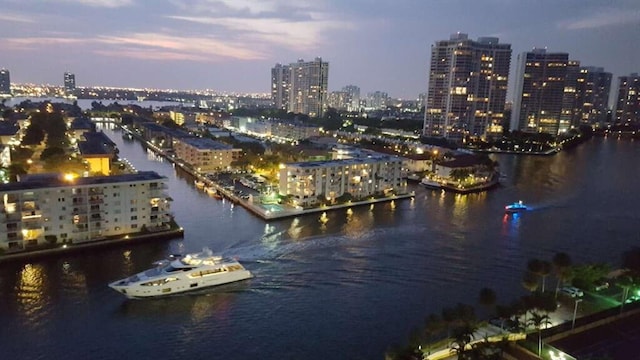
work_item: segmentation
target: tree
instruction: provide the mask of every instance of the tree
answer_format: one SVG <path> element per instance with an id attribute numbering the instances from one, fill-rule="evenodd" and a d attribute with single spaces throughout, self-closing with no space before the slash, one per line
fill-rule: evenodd
<path id="1" fill-rule="evenodd" d="M 555 292 L 556 296 L 562 283 L 568 280 L 570 274 L 569 270 L 572 264 L 571 257 L 570 259 L 569 255 L 563 252 L 560 252 L 555 254 L 552 260 L 553 266 L 554 271 L 557 278 L 557 283 Z"/>
<path id="2" fill-rule="evenodd" d="M 40 158 L 41 160 L 46 161 L 51 158 L 54 157 L 61 157 L 65 156 L 65 152 L 64 149 L 57 147 L 48 147 L 42 151 Z"/>
<path id="3" fill-rule="evenodd" d="M 640 274 L 640 247 L 634 247 L 626 251 L 622 255 L 622 266 L 627 269 L 635 273 L 636 274 Z"/>
<path id="4" fill-rule="evenodd" d="M 524 288 L 531 292 L 533 292 L 537 290 L 539 282 L 538 283 L 538 278 L 535 274 L 530 271 L 526 271 L 524 275 L 523 274 L 522 284 Z"/>
<path id="5" fill-rule="evenodd" d="M 25 134 L 22 139 L 22 145 L 38 145 L 45 139 L 45 133 L 40 124 L 35 123 L 31 123 L 26 129 Z"/>
<path id="6" fill-rule="evenodd" d="M 471 343 L 474 338 L 474 333 L 477 329 L 477 325 L 470 323 L 465 323 L 453 329 L 453 340 L 450 346 L 451 350 L 452 350 L 458 355 L 458 359 L 467 359 L 467 345 Z"/>
<path id="7" fill-rule="evenodd" d="M 446 325 L 441 317 L 436 314 L 430 314 L 425 320 L 425 325 L 424 332 L 425 338 L 429 344 L 433 341 L 436 336 L 442 333 Z M 426 350 L 430 353 L 430 347 Z"/>
<path id="8" fill-rule="evenodd" d="M 551 263 L 545 260 L 541 261 L 541 265 L 539 274 L 542 278 L 542 292 L 545 292 L 545 289 L 546 277 L 551 273 L 552 267 Z"/>
<path id="9" fill-rule="evenodd" d="M 341 128 L 343 123 L 342 119 L 340 115 L 335 108 L 330 108 L 324 113 L 323 125 L 325 130 L 337 130 Z"/>
<path id="10" fill-rule="evenodd" d="M 628 297 L 629 291 L 637 287 L 639 282 L 637 278 L 631 274 L 626 274 L 621 276 L 617 279 L 616 284 L 623 289 L 623 292 L 621 302 L 621 307 L 620 311 L 621 313 Z"/>
<path id="11" fill-rule="evenodd" d="M 575 266 L 572 269 L 572 284 L 578 288 L 587 289 L 592 289 L 597 281 L 605 277 L 610 272 L 610 268 L 608 264 L 600 263 L 595 264 L 591 264 Z"/>
<path id="12" fill-rule="evenodd" d="M 485 287 L 480 290 L 479 294 L 478 303 L 483 306 L 487 309 L 489 313 L 491 313 L 496 303 L 497 296 L 494 290 Z"/>
<path id="13" fill-rule="evenodd" d="M 23 164 L 14 163 L 14 164 L 9 165 L 7 168 L 9 174 L 9 178 L 11 182 L 13 182 L 17 181 L 17 177 L 20 175 L 28 174 L 27 170 Z"/>
<path id="14" fill-rule="evenodd" d="M 533 326 L 537 330 L 538 334 L 538 356 L 540 356 L 542 348 L 541 335 L 541 330 L 551 323 L 549 316 L 546 314 L 540 314 L 536 312 L 533 312 L 531 317 L 529 320 L 529 324 Z"/>

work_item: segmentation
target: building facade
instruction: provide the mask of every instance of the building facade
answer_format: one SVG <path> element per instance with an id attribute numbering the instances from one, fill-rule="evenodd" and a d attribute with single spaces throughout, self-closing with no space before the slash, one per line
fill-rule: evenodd
<path id="1" fill-rule="evenodd" d="M 637 73 L 633 73 L 627 76 L 623 76 L 619 77 L 615 115 L 615 122 L 620 124 L 627 123 L 640 123 L 640 75 Z"/>
<path id="2" fill-rule="evenodd" d="M 549 53 L 544 49 L 535 49 L 532 51 L 523 53 L 518 56 L 515 80 L 514 98 L 512 110 L 511 129 L 529 132 L 544 132 L 555 136 L 568 130 L 571 126 L 572 110 L 568 109 L 569 104 L 574 104 L 571 100 L 575 93 L 575 84 L 571 80 L 580 63 L 570 62 L 568 53 Z M 565 90 L 571 95 L 565 97 Z"/>
<path id="3" fill-rule="evenodd" d="M 388 104 L 389 98 L 388 93 L 381 91 L 375 91 L 367 94 L 367 109 L 372 110 L 382 110 L 386 109 Z"/>
<path id="4" fill-rule="evenodd" d="M 351 101 L 349 97 L 349 93 L 342 91 L 336 91 L 329 93 L 328 99 L 327 104 L 328 102 L 328 107 L 333 108 L 340 111 L 347 111 L 351 105 Z"/>
<path id="5" fill-rule="evenodd" d="M 10 74 L 9 70 L 5 69 L 0 69 L 0 96 L 9 96 L 11 95 L 10 78 Z"/>
<path id="6" fill-rule="evenodd" d="M 360 92 L 360 88 L 355 85 L 348 85 L 342 88 L 342 92 L 346 92 L 349 103 L 347 107 L 347 111 L 360 111 L 360 99 L 361 101 Z"/>
<path id="7" fill-rule="evenodd" d="M 236 149 L 229 145 L 218 142 L 207 138 L 186 137 L 174 139 L 173 146 L 176 157 L 181 159 L 192 166 L 195 169 L 202 172 L 210 172 L 230 169 L 232 162 L 239 159 L 241 149 Z"/>
<path id="8" fill-rule="evenodd" d="M 372 196 L 406 193 L 406 176 L 401 158 L 382 154 L 376 156 L 351 158 L 340 160 L 301 162 L 284 164 L 280 169 L 279 178 L 279 189 L 280 195 L 291 197 L 293 205 L 305 207 L 312 206 L 325 202 L 333 204 L 341 197 L 348 193 L 353 200 L 363 200 Z"/>
<path id="9" fill-rule="evenodd" d="M 431 48 L 431 58 L 428 90 L 425 106 L 425 115 L 423 132 L 426 136 L 443 137 L 453 139 L 459 139 L 466 135 L 483 137 L 492 134 L 502 133 L 502 124 L 512 50 L 510 44 L 499 43 L 499 39 L 492 37 L 482 37 L 475 41 L 468 39 L 468 34 L 458 33 L 451 35 L 449 40 L 437 41 Z"/>
<path id="10" fill-rule="evenodd" d="M 166 179 L 154 172 L 140 172 L 135 174 L 79 178 L 67 181 L 59 174 L 30 175 L 18 182 L 0 185 L 0 249 L 7 252 L 25 251 L 38 246 L 84 243 L 145 232 L 169 230 L 171 219 L 170 206 L 166 192 Z"/>
<path id="11" fill-rule="evenodd" d="M 581 75 L 579 79 L 578 90 L 580 94 L 580 112 L 579 125 L 592 125 L 599 124 L 601 125 L 607 121 L 607 116 L 609 108 L 609 99 L 611 87 L 612 74 L 604 71 L 603 67 L 580 67 Z"/>
<path id="12" fill-rule="evenodd" d="M 75 74 L 69 72 L 65 72 L 64 75 L 64 87 L 65 95 L 71 95 L 75 92 L 76 88 L 76 85 Z"/>
<path id="13" fill-rule="evenodd" d="M 271 71 L 271 92 L 273 105 L 279 109 L 288 110 L 289 106 L 290 80 L 291 69 L 289 65 L 276 64 L 274 68 Z"/>
<path id="14" fill-rule="evenodd" d="M 290 112 L 309 115 L 311 117 L 322 117 L 327 108 L 327 87 L 328 81 L 329 63 L 324 61 L 320 58 L 316 58 L 314 61 L 306 62 L 302 59 L 295 63 L 290 64 L 289 100 L 287 110 Z"/>

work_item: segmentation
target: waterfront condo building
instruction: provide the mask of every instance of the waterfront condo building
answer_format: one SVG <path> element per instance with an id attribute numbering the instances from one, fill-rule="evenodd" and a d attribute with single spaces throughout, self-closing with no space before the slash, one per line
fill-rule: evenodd
<path id="1" fill-rule="evenodd" d="M 619 77 L 618 90 L 615 113 L 615 122 L 620 124 L 627 123 L 640 123 L 640 75 L 637 73 L 633 73 L 628 76 L 623 76 Z"/>
<path id="2" fill-rule="evenodd" d="M 173 147 L 176 157 L 191 165 L 195 170 L 203 172 L 210 172 L 230 169 L 232 162 L 239 159 L 241 149 L 236 149 L 229 145 L 212 140 L 208 138 L 186 137 L 175 138 L 173 142 Z"/>
<path id="3" fill-rule="evenodd" d="M 140 172 L 133 174 L 66 179 L 60 174 L 49 174 L 27 175 L 19 182 L 0 184 L 0 250 L 7 252 L 28 250 L 42 246 L 58 246 L 64 244 L 84 243 L 142 233 L 169 230 L 171 219 L 169 198 L 166 192 L 166 178 L 154 172 Z"/>
<path id="4" fill-rule="evenodd" d="M 307 62 L 301 59 L 297 62 L 286 66 L 278 64 L 272 69 L 272 100 L 277 108 L 285 108 L 289 112 L 304 114 L 314 117 L 322 117 L 327 108 L 327 100 L 328 95 L 327 90 L 329 65 L 328 62 L 323 62 L 321 58 L 317 58 L 313 61 Z M 285 96 L 287 100 L 285 104 Z"/>
<path id="5" fill-rule="evenodd" d="M 437 41 L 431 48 L 431 56 L 428 91 L 425 106 L 424 135 L 459 140 L 466 135 L 482 137 L 502 132 L 502 124 L 512 50 L 510 44 L 499 43 L 499 39 L 494 37 L 482 37 L 475 41 L 468 39 L 468 34 L 459 33 L 451 35 L 449 40 Z"/>
<path id="6" fill-rule="evenodd" d="M 5 69 L 0 69 L 0 96 L 11 96 L 10 79 L 10 74 L 9 70 Z"/>
<path id="7" fill-rule="evenodd" d="M 377 196 L 406 193 L 406 187 L 405 172 L 403 168 L 403 160 L 399 157 L 381 154 L 338 160 L 304 162 L 290 163 L 282 165 L 279 174 L 279 191 L 282 196 L 291 196 L 293 205 L 305 207 L 325 202 L 331 204 L 335 203 L 337 199 L 347 194 L 354 200 L 362 200 L 372 196 Z"/>
<path id="8" fill-rule="evenodd" d="M 511 130 L 519 130 L 527 132 L 538 132 L 547 133 L 555 136 L 565 132 L 580 122 L 581 97 L 578 86 L 584 75 L 580 70 L 580 63 L 569 59 L 568 53 L 551 53 L 543 49 L 533 49 L 532 51 L 521 53 L 518 57 L 516 65 L 514 96 L 512 109 Z"/>
<path id="9" fill-rule="evenodd" d="M 612 74 L 604 71 L 603 67 L 580 67 L 580 77 L 578 78 L 579 106 L 579 125 L 587 125 L 602 124 L 606 122 L 609 105 L 609 99 L 611 86 Z"/>
<path id="10" fill-rule="evenodd" d="M 75 74 L 69 72 L 65 72 L 64 75 L 64 87 L 65 95 L 71 95 L 75 92 L 76 88 Z"/>

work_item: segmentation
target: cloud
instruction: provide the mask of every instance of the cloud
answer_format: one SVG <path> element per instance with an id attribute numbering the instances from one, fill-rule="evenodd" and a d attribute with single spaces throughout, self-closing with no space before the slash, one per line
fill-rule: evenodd
<path id="1" fill-rule="evenodd" d="M 97 54 L 159 61 L 170 60 L 185 60 L 205 62 L 215 62 L 223 59 L 246 60 L 253 60 L 265 58 L 264 54 L 250 47 L 207 37 L 184 37 L 152 33 L 130 33 L 114 36 L 99 36 L 91 38 L 67 37 L 28 37 L 22 38 L 0 39 L 0 46 L 14 50 L 34 50 L 49 47 L 55 48 L 67 45 L 81 45 Z"/>
<path id="2" fill-rule="evenodd" d="M 134 0 L 55 0 L 58 2 L 62 1 L 64 2 L 93 7 L 116 8 L 134 5 Z"/>
<path id="3" fill-rule="evenodd" d="M 63 45 L 72 45 L 85 44 L 89 42 L 89 39 L 53 37 L 29 37 L 25 38 L 18 38 L 0 39 L 0 44 L 1 46 L 11 50 L 38 50 L 44 47 L 49 46 L 55 47 Z"/>
<path id="4" fill-rule="evenodd" d="M 23 15 L 12 13 L 3 13 L 1 14 L 0 15 L 0 21 L 14 22 L 25 23 L 31 23 L 35 22 L 35 20 L 29 17 Z"/>
<path id="5" fill-rule="evenodd" d="M 98 41 L 115 46 L 152 48 L 179 53 L 186 57 L 203 60 L 207 59 L 212 60 L 223 58 L 227 58 L 241 60 L 252 60 L 265 58 L 261 53 L 245 46 L 235 44 L 208 37 L 186 37 L 167 35 L 152 33 L 135 33 L 122 36 L 99 36 Z"/>
<path id="6" fill-rule="evenodd" d="M 251 44 L 252 48 L 260 48 L 266 53 L 272 53 L 274 45 L 296 51 L 303 51 L 313 49 L 328 42 L 334 30 L 349 30 L 355 27 L 353 20 L 345 21 L 343 14 L 329 12 L 325 1 L 309 0 L 189 0 L 169 0 L 180 10 L 179 14 L 166 15 L 165 18 L 207 26 L 203 31 L 220 33 L 239 42 Z"/>
<path id="7" fill-rule="evenodd" d="M 183 11 L 188 11 L 195 14 L 222 14 L 229 15 L 242 13 L 248 15 L 254 15 L 279 12 L 279 10 L 288 10 L 280 14 L 286 14 L 290 15 L 298 11 L 302 11 L 314 9 L 318 9 L 318 1 L 308 0 L 298 0 L 294 1 L 288 0 L 170 0 L 171 3 Z"/>
<path id="8" fill-rule="evenodd" d="M 297 50 L 306 50 L 314 48 L 326 40 L 328 30 L 349 29 L 353 25 L 337 20 L 327 20 L 320 18 L 319 14 L 310 14 L 311 20 L 301 21 L 278 18 L 272 18 L 206 17 L 176 16 L 168 16 L 168 18 L 202 24 L 218 26 L 226 30 L 241 41 L 249 42 L 259 46 L 268 47 L 272 45 L 278 45 Z"/>
<path id="9" fill-rule="evenodd" d="M 558 27 L 569 30 L 591 29 L 625 24 L 634 23 L 640 23 L 640 9 L 625 10 L 619 9 L 600 9 L 596 12 L 580 18 L 576 18 L 563 21 L 558 24 Z"/>

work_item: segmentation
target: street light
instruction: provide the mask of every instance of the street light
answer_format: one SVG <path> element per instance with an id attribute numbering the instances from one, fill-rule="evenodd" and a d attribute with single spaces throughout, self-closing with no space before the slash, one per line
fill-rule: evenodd
<path id="1" fill-rule="evenodd" d="M 576 318 L 578 305 L 583 299 L 576 299 L 575 301 L 575 305 L 574 310 L 572 324 L 572 330 L 573 330 L 575 326 L 575 322 Z"/>

